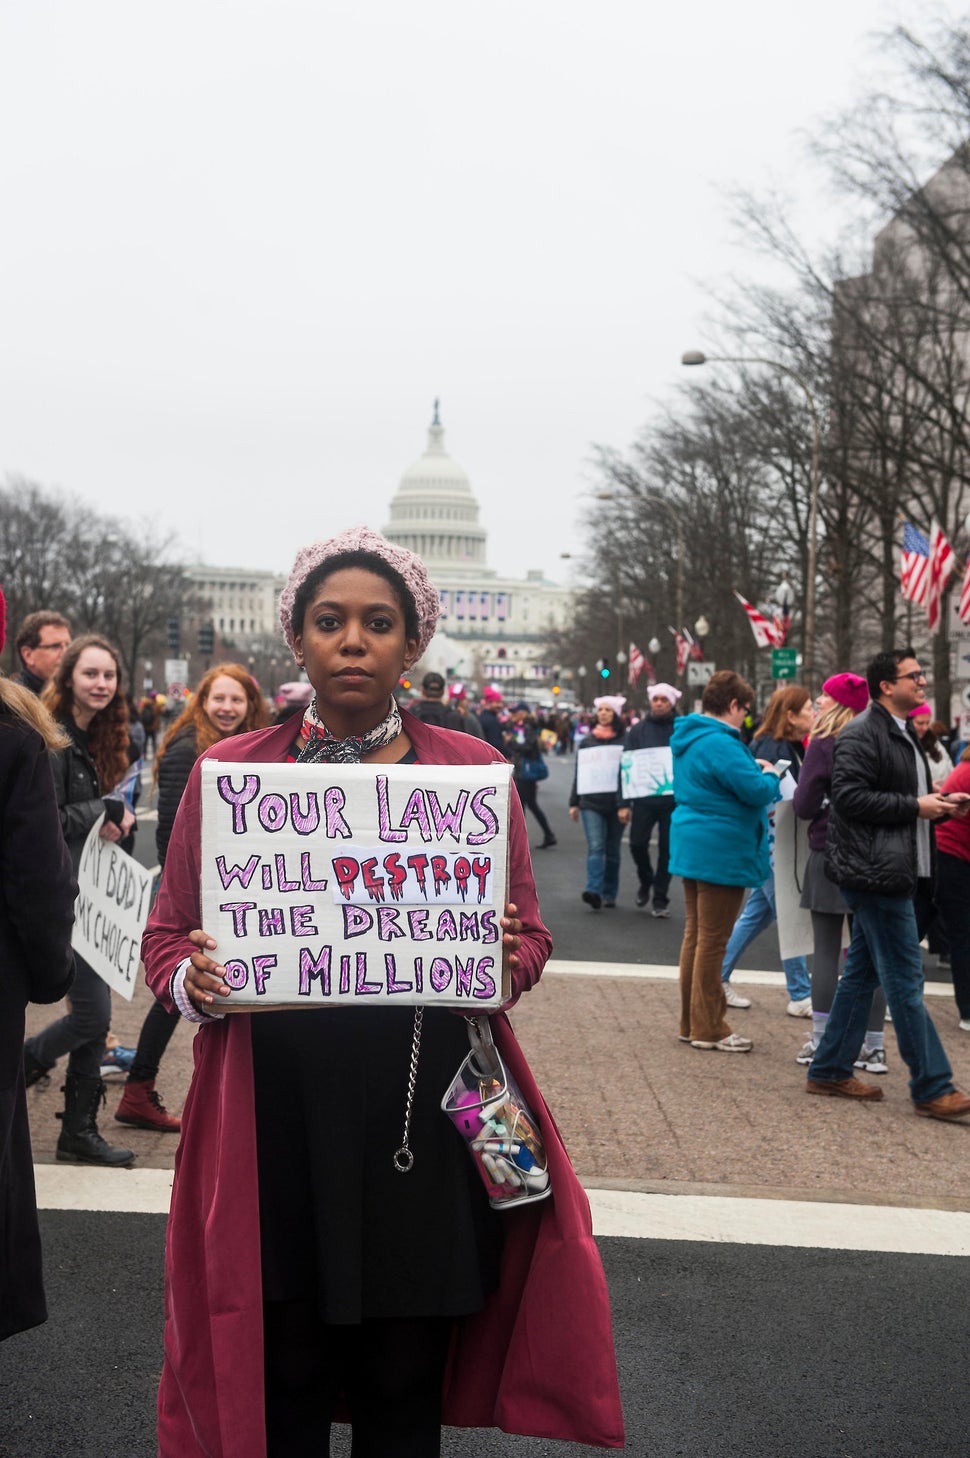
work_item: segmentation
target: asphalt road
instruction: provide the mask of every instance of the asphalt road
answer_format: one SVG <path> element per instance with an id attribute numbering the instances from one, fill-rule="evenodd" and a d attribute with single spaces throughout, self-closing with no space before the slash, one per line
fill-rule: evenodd
<path id="1" fill-rule="evenodd" d="M 600 1243 L 612 1296 L 629 1453 L 644 1458 L 880 1458 L 966 1458 L 970 1405 L 965 1360 L 966 1316 L 970 1262 L 964 1259 L 611 1238 Z M 51 1318 L 45 1326 L 0 1343 L 0 1458 L 154 1458 L 153 1404 L 160 1359 L 164 1216 L 47 1212 L 42 1217 Z M 443 1444 L 444 1458 L 576 1458 L 602 1450 L 500 1434 L 449 1429 Z M 350 1454 L 346 1428 L 336 1428 L 332 1448 L 337 1458 Z"/>
<path id="2" fill-rule="evenodd" d="M 722 1234 L 717 1240 L 601 1238 L 599 1242 L 611 1290 L 629 1453 L 650 1458 L 872 1458 L 964 1458 L 970 1449 L 970 1399 L 964 1361 L 970 1258 L 729 1243 Z M 153 1458 L 154 1396 L 161 1357 L 164 1216 L 49 1209 L 42 1212 L 50 1321 L 0 1344 L 0 1458 Z M 670 920 L 655 920 L 633 906 L 635 879 L 626 844 L 617 910 L 592 914 L 581 902 L 585 848 L 581 828 L 569 822 L 566 809 L 572 761 L 554 762 L 539 794 L 561 843 L 534 857 L 544 915 L 556 941 L 555 957 L 575 961 L 676 964 L 682 928 L 682 902 L 675 882 Z M 598 1450 L 498 1434 L 447 1430 L 444 1457 L 533 1458 L 588 1454 Z M 777 941 L 770 930 L 751 949 L 744 965 L 757 969 L 778 969 Z M 146 824 L 139 837 L 138 858 L 152 865 L 153 828 Z M 332 1453 L 347 1458 L 350 1446 L 345 1429 L 335 1429 Z M 892 1161 L 886 1167 L 886 1193 L 892 1192 Z"/>

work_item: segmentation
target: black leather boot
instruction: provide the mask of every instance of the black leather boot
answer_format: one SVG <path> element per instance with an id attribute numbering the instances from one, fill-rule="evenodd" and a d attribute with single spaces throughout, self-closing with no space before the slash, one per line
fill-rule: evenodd
<path id="1" fill-rule="evenodd" d="M 62 1130 L 56 1146 L 57 1161 L 74 1162 L 111 1167 L 123 1167 L 131 1164 L 135 1157 L 133 1151 L 108 1144 L 99 1133 L 96 1118 L 99 1103 L 105 1103 L 105 1084 L 98 1078 L 68 1074 L 63 1090 L 65 1097 L 65 1109 L 56 1116 L 62 1119 Z"/>

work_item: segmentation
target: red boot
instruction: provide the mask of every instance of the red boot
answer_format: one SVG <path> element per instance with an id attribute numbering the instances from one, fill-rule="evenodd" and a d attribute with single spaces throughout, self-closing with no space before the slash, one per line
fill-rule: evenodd
<path id="1" fill-rule="evenodd" d="M 129 1080 L 126 1084 L 121 1100 L 114 1116 L 117 1121 L 127 1125 L 163 1132 L 180 1132 L 180 1119 L 169 1114 L 155 1089 L 154 1081 L 134 1082 Z"/>

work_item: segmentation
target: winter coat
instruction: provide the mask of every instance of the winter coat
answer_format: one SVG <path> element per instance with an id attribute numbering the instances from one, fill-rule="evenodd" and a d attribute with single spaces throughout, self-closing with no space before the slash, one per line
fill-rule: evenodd
<path id="1" fill-rule="evenodd" d="M 599 792 L 580 795 L 577 788 L 581 756 L 585 751 L 597 748 L 622 746 L 622 733 L 617 733 L 612 739 L 603 739 L 591 732 L 581 740 L 577 748 L 576 761 L 569 802 L 570 807 L 578 807 L 582 810 L 592 810 L 606 817 L 614 817 L 621 804 L 617 780 L 617 790 L 613 792 Z"/>
<path id="2" fill-rule="evenodd" d="M 260 1248 L 250 1015 L 237 1014 L 202 1025 L 194 1041 L 195 1072 L 184 1111 L 167 1239 L 165 1355 L 159 1395 L 159 1458 L 265 1458 Z M 605 1278 L 591 1231 L 590 1208 L 505 1013 L 492 1016 L 497 1045 L 541 1124 L 555 1195 L 545 1202 L 508 1212 L 500 1284 L 482 1311 L 457 1323 L 445 1382 L 443 1421 L 450 1425 L 487 1427 L 608 1447 L 622 1446 L 623 1434 Z M 158 999 L 171 1009 L 171 974 L 191 949 L 185 934 L 200 923 L 200 770 L 194 768 L 177 816 L 162 881 L 142 946 L 148 981 Z M 523 922 L 520 964 L 513 977 L 515 998 L 537 982 L 552 945 L 539 916 L 523 815 L 516 796 L 511 796 L 510 893 Z M 424 725 L 405 711 L 402 719 L 419 761 L 431 764 L 486 764 L 499 758 L 482 740 Z M 234 739 L 230 754 L 239 761 L 280 762 L 286 758 L 295 729 L 287 724 Z M 202 758 L 227 757 L 224 742 Z"/>
<path id="3" fill-rule="evenodd" d="M 0 1339 L 42 1323 L 47 1316 L 42 1281 L 41 1253 L 23 1067 L 26 1003 L 55 1003 L 69 990 L 74 974 L 71 934 L 77 890 L 70 857 L 61 832 L 51 770 L 51 758 L 37 733 L 0 703 Z"/>
<path id="4" fill-rule="evenodd" d="M 169 842 L 180 802 L 192 769 L 198 757 L 196 731 L 194 725 L 186 725 L 173 739 L 158 762 L 157 774 L 158 796 L 158 817 L 156 829 L 156 849 L 160 867 L 164 867 Z"/>
<path id="5" fill-rule="evenodd" d="M 513 780 L 522 780 L 522 765 L 525 760 L 535 761 L 541 758 L 542 753 L 538 733 L 531 725 L 514 726 L 510 724 L 507 728 L 504 737 L 504 756 L 511 761 L 513 766 Z M 518 742 L 520 732 L 522 736 L 522 743 Z"/>
<path id="6" fill-rule="evenodd" d="M 482 708 L 478 717 L 484 739 L 494 748 L 504 754 L 503 741 L 503 726 L 495 710 L 488 708 Z"/>
<path id="7" fill-rule="evenodd" d="M 970 863 L 970 815 L 961 817 L 945 818 L 936 823 L 936 844 L 937 850 Z M 959 762 L 947 777 L 942 786 L 942 791 L 946 793 L 955 792 L 966 793 L 970 792 L 970 763 Z"/>
<path id="8" fill-rule="evenodd" d="M 51 756 L 56 796 L 64 838 L 69 848 L 75 873 L 78 868 L 84 845 L 89 832 L 102 813 L 115 824 L 121 824 L 125 805 L 120 798 L 102 797 L 97 770 L 85 743 L 73 722 L 65 720 L 61 725 L 70 736 L 70 745 Z"/>
<path id="9" fill-rule="evenodd" d="M 799 818 L 810 821 L 808 836 L 810 850 L 824 851 L 829 816 L 832 769 L 836 737 L 831 735 L 818 739 L 811 739 L 806 750 L 793 799 L 793 809 Z"/>
<path id="10" fill-rule="evenodd" d="M 670 874 L 715 884 L 752 887 L 764 884 L 771 872 L 768 848 L 767 807 L 780 798 L 779 780 L 774 773 L 760 769 L 737 729 L 720 720 L 704 714 L 690 714 L 677 720 L 671 739 L 676 807 L 671 820 Z"/>
<path id="11" fill-rule="evenodd" d="M 919 786 L 915 750 L 926 761 L 911 722 L 903 731 L 883 705 L 873 702 L 843 729 L 836 739 L 832 769 L 831 810 L 825 844 L 825 866 L 828 877 L 838 885 L 891 896 L 910 896 L 915 892 L 917 877 L 917 831 Z M 930 843 L 933 847 L 933 830 L 930 824 Z"/>
<path id="12" fill-rule="evenodd" d="M 650 748 L 665 748 L 669 746 L 677 716 L 672 714 L 661 717 L 655 717 L 651 714 L 632 725 L 625 735 L 623 747 L 626 752 Z M 620 793 L 618 803 L 621 808 L 628 808 L 649 802 L 652 808 L 656 802 L 661 802 L 672 811 L 674 807 L 674 796 L 660 794 L 643 797 L 633 800 L 625 799 Z"/>
<path id="13" fill-rule="evenodd" d="M 793 741 L 755 736 L 748 747 L 755 759 L 761 759 L 776 765 L 780 759 L 786 759 L 790 761 L 788 772 L 797 783 L 805 754 L 805 748 L 800 740 Z"/>

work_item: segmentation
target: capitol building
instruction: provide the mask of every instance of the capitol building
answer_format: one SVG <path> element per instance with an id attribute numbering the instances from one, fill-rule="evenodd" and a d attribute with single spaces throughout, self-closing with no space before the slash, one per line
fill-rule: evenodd
<path id="1" fill-rule="evenodd" d="M 433 669 L 471 685 L 474 696 L 487 682 L 497 685 L 508 696 L 545 700 L 556 678 L 549 636 L 566 628 L 572 616 L 573 592 L 546 579 L 541 569 L 529 570 L 524 579 L 500 576 L 487 562 L 487 533 L 480 521 L 480 509 L 467 473 L 446 451 L 437 401 L 424 453 L 404 472 L 389 506 L 387 521 L 376 527 L 390 540 L 420 555 L 441 595 L 442 614 L 436 635 L 413 676 L 418 683 L 423 672 Z M 217 653 L 244 652 L 278 638 L 277 600 L 286 578 L 267 571 L 197 565 L 185 571 L 200 599 L 208 605 L 204 618 L 212 622 L 217 640 Z"/>

